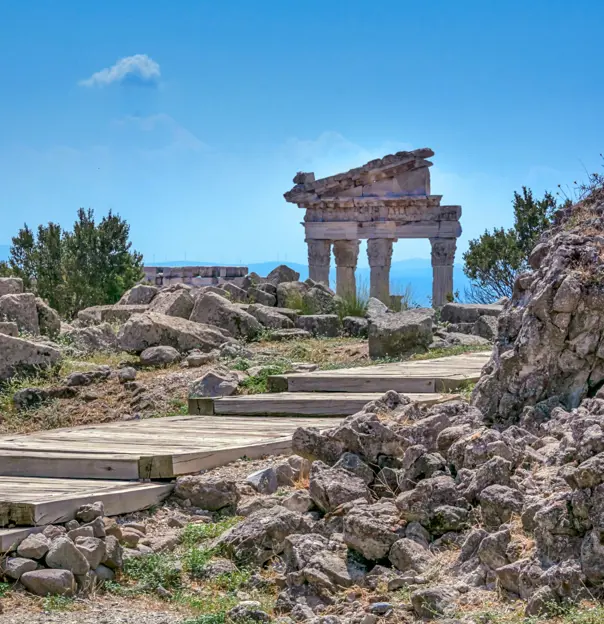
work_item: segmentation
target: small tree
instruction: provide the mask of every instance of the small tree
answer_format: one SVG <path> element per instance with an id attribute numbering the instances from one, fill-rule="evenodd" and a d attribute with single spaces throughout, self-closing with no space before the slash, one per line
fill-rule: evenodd
<path id="1" fill-rule="evenodd" d="M 129 224 L 110 211 L 97 226 L 93 210 L 79 209 L 72 232 L 63 231 L 60 225 L 53 223 L 38 226 L 37 237 L 26 224 L 13 239 L 8 264 L 0 265 L 0 274 L 7 273 L 22 278 L 25 286 L 47 300 L 49 304 L 64 316 L 72 316 L 80 309 L 94 305 L 116 303 L 125 291 L 142 278 L 142 255 L 132 250 L 129 238 Z"/>
<path id="2" fill-rule="evenodd" d="M 464 253 L 464 272 L 472 281 L 471 288 L 465 292 L 465 298 L 478 303 L 491 303 L 503 297 L 510 297 L 516 276 L 528 268 L 528 257 L 544 231 L 550 226 L 553 214 L 559 207 L 554 196 L 547 191 L 542 199 L 535 199 L 531 190 L 523 186 L 521 195 L 515 191 L 513 204 L 514 214 L 514 225 L 511 229 L 496 228 L 491 232 L 487 231 L 477 239 L 470 241 L 468 251 Z"/>

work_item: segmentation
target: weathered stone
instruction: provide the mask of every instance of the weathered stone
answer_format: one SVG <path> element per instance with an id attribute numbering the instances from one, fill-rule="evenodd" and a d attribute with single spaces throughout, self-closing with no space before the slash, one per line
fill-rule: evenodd
<path id="1" fill-rule="evenodd" d="M 117 305 L 146 305 L 150 304 L 159 291 L 158 287 L 146 284 L 138 284 L 123 294 Z"/>
<path id="2" fill-rule="evenodd" d="M 369 560 L 377 561 L 387 557 L 393 544 L 400 539 L 402 531 L 400 527 L 398 510 L 392 502 L 383 500 L 372 505 L 357 505 L 344 517 L 343 532 L 343 539 L 346 545 L 360 553 Z"/>
<path id="3" fill-rule="evenodd" d="M 492 342 L 497 338 L 498 330 L 498 320 L 496 316 L 483 315 L 478 318 L 472 327 L 472 333 Z"/>
<path id="4" fill-rule="evenodd" d="M 277 306 L 282 307 L 296 309 L 300 309 L 302 305 L 302 298 L 304 293 L 309 290 L 309 286 L 306 283 L 297 281 L 281 282 L 277 286 Z"/>
<path id="5" fill-rule="evenodd" d="M 233 302 L 244 303 L 248 301 L 248 298 L 246 290 L 231 282 L 224 282 L 221 287 L 228 293 L 228 298 Z"/>
<path id="6" fill-rule="evenodd" d="M 311 465 L 309 488 L 311 497 L 318 508 L 325 512 L 331 512 L 344 503 L 359 499 L 370 501 L 371 495 L 364 481 L 345 470 L 329 467 L 321 461 L 316 461 Z"/>
<path id="7" fill-rule="evenodd" d="M 71 571 L 64 569 L 45 569 L 26 572 L 20 577 L 20 581 L 27 590 L 39 596 L 57 595 L 70 596 L 74 595 L 76 590 L 76 584 L 74 576 Z"/>
<path id="8" fill-rule="evenodd" d="M 68 570 L 75 575 L 83 575 L 87 573 L 90 567 L 87 560 L 82 553 L 78 550 L 73 542 L 67 537 L 59 537 L 51 543 L 50 547 L 46 556 L 46 565 L 52 568 Z"/>
<path id="9" fill-rule="evenodd" d="M 118 540 L 114 535 L 108 534 L 105 539 L 105 555 L 102 561 L 102 564 L 113 570 L 121 568 L 123 565 L 123 549 Z"/>
<path id="10" fill-rule="evenodd" d="M 243 601 L 228 611 L 229 620 L 235 623 L 248 624 L 255 622 L 271 622 L 271 617 L 259 607 L 262 607 L 258 601 L 249 601 Z"/>
<path id="11" fill-rule="evenodd" d="M 41 559 L 48 552 L 51 542 L 46 536 L 41 533 L 36 534 L 32 534 L 26 537 L 19 545 L 17 549 L 17 554 L 21 557 L 31 559 Z"/>
<path id="12" fill-rule="evenodd" d="M 38 318 L 38 322 L 39 330 L 41 334 L 54 339 L 60 334 L 61 328 L 61 322 L 59 314 L 53 309 L 42 299 L 38 297 L 35 300 Z"/>
<path id="13" fill-rule="evenodd" d="M 102 564 L 100 564 L 92 571 L 96 578 L 99 582 L 112 581 L 115 577 L 115 573 L 112 569 Z"/>
<path id="14" fill-rule="evenodd" d="M 129 366 L 121 368 L 117 371 L 117 376 L 120 383 L 124 383 L 134 381 L 137 376 L 137 372 L 135 368 Z"/>
<path id="15" fill-rule="evenodd" d="M 521 492 L 506 486 L 494 484 L 486 488 L 479 494 L 479 498 L 484 522 L 486 526 L 496 529 L 502 524 L 509 522 L 513 513 L 520 513 L 522 509 L 523 499 Z"/>
<path id="16" fill-rule="evenodd" d="M 277 298 L 274 294 L 267 292 L 263 289 L 254 287 L 250 287 L 247 292 L 248 301 L 253 304 L 257 304 L 262 305 L 266 307 L 271 307 L 275 306 L 277 302 Z"/>
<path id="17" fill-rule="evenodd" d="M 18 327 L 16 323 L 11 321 L 0 321 L 0 333 L 8 336 L 17 337 L 19 336 L 19 331 Z"/>
<path id="18" fill-rule="evenodd" d="M 0 352 L 2 356 L 0 359 L 0 380 L 6 380 L 17 374 L 31 373 L 37 370 L 49 368 L 57 364 L 60 359 L 61 355 L 59 350 L 44 344 L 35 343 L 28 340 L 0 334 Z"/>
<path id="19" fill-rule="evenodd" d="M 98 305 L 78 311 L 77 317 L 80 324 L 85 325 L 96 325 L 104 322 L 113 323 L 124 323 L 137 314 L 143 314 L 149 310 L 149 305 Z"/>
<path id="20" fill-rule="evenodd" d="M 304 514 L 312 509 L 314 503 L 313 502 L 307 490 L 297 490 L 282 499 L 282 506 L 291 511 Z"/>
<path id="21" fill-rule="evenodd" d="M 225 507 L 236 505 L 240 497 L 235 480 L 233 480 L 209 474 L 207 475 L 190 475 L 177 478 L 174 494 L 181 499 L 188 499 L 193 506 L 212 511 L 216 511 Z"/>
<path id="22" fill-rule="evenodd" d="M 11 579 L 18 581 L 22 574 L 36 570 L 38 566 L 38 562 L 22 557 L 6 557 L 2 563 L 1 570 L 2 574 Z"/>
<path id="23" fill-rule="evenodd" d="M 76 547 L 84 556 L 88 562 L 91 569 L 96 569 L 101 563 L 101 562 L 105 557 L 106 550 L 104 541 L 100 539 L 92 537 L 78 537 L 75 541 Z"/>
<path id="24" fill-rule="evenodd" d="M 397 356 L 416 351 L 425 351 L 433 340 L 432 329 L 434 311 L 430 309 L 414 309 L 398 313 L 382 314 L 370 320 L 369 329 L 369 353 L 371 358 L 380 358 L 392 356 Z"/>
<path id="25" fill-rule="evenodd" d="M 450 586 L 438 586 L 414 591 L 411 595 L 411 602 L 414 612 L 418 617 L 430 620 L 438 618 L 454 612 L 456 607 L 456 601 L 459 595 L 458 591 Z"/>
<path id="26" fill-rule="evenodd" d="M 0 297 L 9 294 L 19 294 L 23 293 L 23 282 L 21 278 L 13 277 L 0 277 Z"/>
<path id="27" fill-rule="evenodd" d="M 294 328 L 294 324 L 292 320 L 286 316 L 278 312 L 278 309 L 255 303 L 249 306 L 248 313 L 255 317 L 263 326 L 272 329 L 289 329 Z"/>
<path id="28" fill-rule="evenodd" d="M 204 293 L 196 298 L 194 307 L 190 317 L 191 321 L 213 325 L 224 329 L 234 336 L 241 337 L 249 339 L 253 338 L 260 332 L 262 327 L 256 318 L 241 309 L 227 299 L 214 293 Z"/>
<path id="29" fill-rule="evenodd" d="M 149 306 L 149 311 L 168 316 L 177 317 L 185 319 L 189 319 L 194 307 L 194 300 L 188 290 L 179 289 L 172 291 L 168 290 L 159 292 L 153 299 Z"/>
<path id="30" fill-rule="evenodd" d="M 20 331 L 35 335 L 39 333 L 39 322 L 35 296 L 31 293 L 21 293 L 19 294 L 7 294 L 0 297 L 0 318 L 4 321 L 11 321 L 16 323 Z"/>
<path id="31" fill-rule="evenodd" d="M 239 563 L 261 565 L 284 550 L 285 540 L 289 535 L 308 533 L 311 527 L 311 521 L 305 516 L 278 506 L 271 509 L 257 511 L 239 524 L 222 535 L 217 542 L 217 546 Z"/>
<path id="32" fill-rule="evenodd" d="M 474 304 L 446 303 L 441 310 L 441 321 L 448 323 L 474 323 L 482 316 L 492 316 L 497 317 L 503 311 L 503 306 L 498 304 Z"/>
<path id="33" fill-rule="evenodd" d="M 140 363 L 144 366 L 150 366 L 157 367 L 166 366 L 174 363 L 180 361 L 180 353 L 174 347 L 168 346 L 156 346 L 145 349 L 140 355 Z"/>
<path id="34" fill-rule="evenodd" d="M 118 338 L 119 347 L 125 351 L 140 353 L 150 347 L 162 345 L 175 347 L 179 352 L 187 352 L 193 349 L 198 349 L 203 352 L 209 352 L 216 349 L 229 340 L 228 334 L 216 327 L 175 317 L 150 312 L 146 314 L 135 315 L 128 320 L 119 331 Z"/>
<path id="35" fill-rule="evenodd" d="M 316 315 L 337 314 L 337 300 L 333 292 L 321 285 L 312 288 L 303 293 L 302 299 L 303 305 L 303 309 L 310 314 Z"/>
<path id="36" fill-rule="evenodd" d="M 417 541 L 406 538 L 403 538 L 396 541 L 392 546 L 388 555 L 389 559 L 396 568 L 402 572 L 409 572 L 413 571 L 419 574 L 425 573 L 435 561 L 434 556 Z"/>
<path id="37" fill-rule="evenodd" d="M 530 598 L 524 613 L 527 617 L 536 616 L 552 615 L 556 614 L 558 610 L 557 606 L 559 599 L 554 590 L 547 586 L 538 588 Z"/>
<path id="38" fill-rule="evenodd" d="M 219 355 L 219 351 L 213 351 L 209 353 L 202 353 L 197 350 L 193 350 L 187 355 L 186 359 L 187 367 L 192 368 L 197 368 L 216 361 Z"/>
<path id="39" fill-rule="evenodd" d="M 104 506 L 103 502 L 100 501 L 89 504 L 85 504 L 78 508 L 75 515 L 76 520 L 86 523 L 90 523 L 97 518 L 104 516 L 105 512 Z"/>
<path id="40" fill-rule="evenodd" d="M 267 281 L 274 285 L 278 285 L 282 283 L 296 282 L 300 279 L 300 274 L 286 265 L 280 265 L 272 270 L 267 276 Z"/>
<path id="41" fill-rule="evenodd" d="M 308 339 L 313 335 L 308 331 L 301 329 L 293 328 L 295 329 L 282 329 L 273 331 L 269 334 L 268 339 L 274 341 L 292 340 L 303 339 Z"/>
<path id="42" fill-rule="evenodd" d="M 223 373 L 219 371 L 210 370 L 200 378 L 191 383 L 189 393 L 189 397 L 209 397 L 230 396 L 235 392 L 239 384 L 238 379 L 232 374 L 228 372 Z"/>
<path id="43" fill-rule="evenodd" d="M 369 325 L 369 321 L 362 317 L 347 316 L 342 319 L 343 331 L 346 336 L 355 337 L 361 337 L 366 338 L 368 335 Z"/>
<path id="44" fill-rule="evenodd" d="M 306 331 L 315 336 L 326 337 L 336 337 L 340 334 L 341 328 L 341 323 L 339 317 L 334 314 L 319 314 L 315 315 L 304 315 L 297 318 L 297 327 Z"/>
<path id="45" fill-rule="evenodd" d="M 277 474 L 274 468 L 268 467 L 257 471 L 251 474 L 246 478 L 246 482 L 252 486 L 257 491 L 261 494 L 269 495 L 275 493 L 278 488 Z"/>
<path id="46" fill-rule="evenodd" d="M 112 351 L 117 349 L 117 336 L 112 326 L 105 322 L 97 325 L 81 328 L 72 328 L 62 333 L 62 336 L 71 344 L 80 351 L 87 353 L 99 351 Z"/>

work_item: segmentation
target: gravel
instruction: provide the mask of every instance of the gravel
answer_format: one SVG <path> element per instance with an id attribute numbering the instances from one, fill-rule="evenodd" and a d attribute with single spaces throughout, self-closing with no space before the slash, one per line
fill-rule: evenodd
<path id="1" fill-rule="evenodd" d="M 37 613 L 27 612 L 4 614 L 0 615 L 0 622 L 9 624 L 180 624 L 191 618 L 180 614 L 152 611 L 133 610 L 129 608 L 104 608 L 94 607 L 84 611 L 82 610 Z"/>

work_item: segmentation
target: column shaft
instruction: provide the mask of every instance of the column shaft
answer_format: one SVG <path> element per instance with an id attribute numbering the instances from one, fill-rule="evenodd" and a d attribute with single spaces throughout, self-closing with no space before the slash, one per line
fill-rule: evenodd
<path id="1" fill-rule="evenodd" d="M 352 296 L 356 295 L 356 282 L 355 273 L 358 259 L 360 240 L 336 240 L 334 243 L 334 253 L 336 261 L 337 273 L 337 285 L 336 283 L 337 294 L 341 296 Z"/>
<path id="2" fill-rule="evenodd" d="M 432 253 L 431 253 L 433 272 L 432 305 L 436 308 L 441 307 L 453 298 L 453 266 L 456 247 L 456 238 L 431 238 Z"/>
<path id="3" fill-rule="evenodd" d="M 309 276 L 312 280 L 323 283 L 329 287 L 330 256 L 331 254 L 331 240 L 310 239 L 306 239 L 308 250 Z"/>
<path id="4" fill-rule="evenodd" d="M 389 306 L 390 304 L 390 296 L 389 281 L 392 253 L 394 239 L 368 239 L 367 249 L 368 257 L 371 270 L 370 273 L 370 296 L 378 299 Z"/>

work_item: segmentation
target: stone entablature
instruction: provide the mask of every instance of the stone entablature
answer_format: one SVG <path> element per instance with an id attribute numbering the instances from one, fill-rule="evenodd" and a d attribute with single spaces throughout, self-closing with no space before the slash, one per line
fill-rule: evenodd
<path id="1" fill-rule="evenodd" d="M 328 283 L 331 245 L 334 246 L 338 276 L 337 291 L 342 294 L 356 290 L 354 274 L 356 262 L 351 266 L 350 259 L 358 248 L 344 245 L 344 241 L 357 241 L 368 238 L 368 253 L 371 270 L 371 295 L 388 302 L 389 298 L 389 275 L 393 243 L 400 238 L 429 238 L 433 249 L 433 305 L 442 306 L 453 291 L 453 263 L 456 239 L 461 235 L 461 206 L 441 205 L 442 195 L 431 195 L 429 167 L 433 164 L 426 159 L 435 154 L 430 148 L 389 155 L 343 173 L 317 180 L 313 173 L 299 172 L 294 179 L 295 186 L 283 196 L 286 200 L 305 210 L 303 225 L 308 246 L 310 278 Z M 444 259 L 435 261 L 435 255 Z M 449 252 L 443 256 L 445 248 Z"/>
<path id="2" fill-rule="evenodd" d="M 230 281 L 245 277 L 248 273 L 248 267 L 220 266 L 195 266 L 173 267 L 163 267 L 145 266 L 143 269 L 145 276 L 144 281 L 151 283 L 158 286 L 165 286 L 173 284 L 182 283 L 199 286 L 218 284 L 225 281 Z"/>

